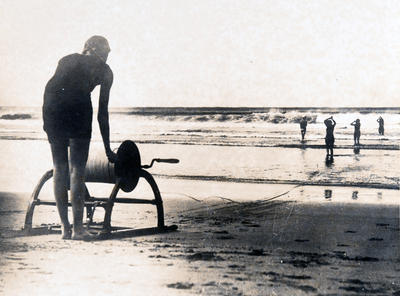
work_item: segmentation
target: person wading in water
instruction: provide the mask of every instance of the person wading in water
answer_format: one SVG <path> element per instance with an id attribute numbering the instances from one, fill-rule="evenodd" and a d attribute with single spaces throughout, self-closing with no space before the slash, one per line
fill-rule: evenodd
<path id="1" fill-rule="evenodd" d="M 307 119 L 305 115 L 301 120 L 300 123 L 300 127 L 301 131 L 302 141 L 304 141 L 306 132 L 307 124 L 307 122 L 308 124 Z"/>
<path id="2" fill-rule="evenodd" d="M 360 121 L 361 120 L 357 119 L 350 124 L 353 126 L 354 126 L 354 145 L 360 145 L 360 141 L 359 143 L 360 137 L 360 125 L 361 127 Z"/>
<path id="3" fill-rule="evenodd" d="M 326 126 L 326 135 L 325 139 L 327 155 L 327 158 L 333 158 L 333 154 L 334 140 L 335 142 L 334 135 L 334 129 L 336 125 L 336 123 L 332 116 L 326 119 L 325 119 L 324 123 Z"/>
<path id="4" fill-rule="evenodd" d="M 379 135 L 384 135 L 384 121 L 382 117 L 380 116 L 377 120 L 377 121 L 379 124 L 379 126 L 378 131 Z"/>

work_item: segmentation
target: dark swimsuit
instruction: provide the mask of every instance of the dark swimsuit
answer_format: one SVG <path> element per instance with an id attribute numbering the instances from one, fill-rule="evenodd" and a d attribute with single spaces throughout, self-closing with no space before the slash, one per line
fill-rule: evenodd
<path id="1" fill-rule="evenodd" d="M 360 137 L 360 128 L 361 124 L 359 123 L 357 123 L 353 126 L 355 126 L 354 135 L 354 137 Z"/>
<path id="2" fill-rule="evenodd" d="M 385 133 L 384 132 L 384 121 L 383 119 L 379 119 L 379 127 L 378 132 L 381 134 Z"/>
<path id="3" fill-rule="evenodd" d="M 306 131 L 307 123 L 307 121 L 302 121 L 301 120 L 300 125 L 301 130 Z"/>
<path id="4" fill-rule="evenodd" d="M 333 148 L 335 139 L 334 138 L 333 131 L 334 133 L 334 127 L 333 125 L 331 126 L 326 128 L 326 134 L 325 141 L 327 148 Z"/>
<path id="5" fill-rule="evenodd" d="M 54 75 L 49 81 L 46 86 L 44 96 L 44 101 L 42 111 L 44 124 L 43 128 L 48 136 L 49 142 L 72 138 L 91 138 L 92 124 L 92 106 L 90 94 L 96 85 L 101 84 L 106 71 L 111 71 L 108 65 L 103 62 L 98 58 L 93 56 L 77 54 L 71 54 L 61 59 Z"/>

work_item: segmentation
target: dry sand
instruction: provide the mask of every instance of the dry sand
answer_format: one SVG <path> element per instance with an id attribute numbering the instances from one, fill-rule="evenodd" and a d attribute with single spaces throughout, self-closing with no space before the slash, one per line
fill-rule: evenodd
<path id="1" fill-rule="evenodd" d="M 150 231 L 132 232 L 126 237 L 115 235 L 108 239 L 90 242 L 61 240 L 59 234 L 17 237 L 22 226 L 29 194 L 2 193 L 0 197 L 0 243 L 1 257 L 0 290 L 3 295 L 250 295 L 400 295 L 400 241 L 398 191 L 394 190 L 329 187 L 305 187 L 301 186 L 192 181 L 157 178 L 165 204 L 166 225 L 177 224 L 179 231 L 159 234 Z M 152 227 L 156 225 L 154 206 L 130 205 L 116 205 L 113 214 L 113 226 Z M 34 223 L 57 222 L 56 208 L 41 206 L 35 214 Z M 144 186 L 134 192 L 147 198 L 151 195 Z M 332 190 L 332 198 L 325 198 L 326 189 Z"/>

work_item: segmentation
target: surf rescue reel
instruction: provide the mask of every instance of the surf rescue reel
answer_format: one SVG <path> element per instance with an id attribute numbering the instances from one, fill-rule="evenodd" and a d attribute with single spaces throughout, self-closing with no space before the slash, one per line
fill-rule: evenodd
<path id="1" fill-rule="evenodd" d="M 86 191 L 84 206 L 85 204 L 88 226 L 94 226 L 93 215 L 96 207 L 101 207 L 105 209 L 104 220 L 100 224 L 102 233 L 109 233 L 114 229 L 111 225 L 111 216 L 113 207 L 115 203 L 139 204 L 151 204 L 156 206 L 157 210 L 157 225 L 158 231 L 165 231 L 178 229 L 176 225 L 169 226 L 165 226 L 164 217 L 163 201 L 158 187 L 152 175 L 144 169 L 151 168 L 154 162 L 179 163 L 179 159 L 164 159 L 156 158 L 151 161 L 150 165 L 141 165 L 141 159 L 139 151 L 134 141 L 126 140 L 119 147 L 117 151 L 117 159 L 115 164 L 109 162 L 104 153 L 95 157 L 89 156 L 85 171 L 85 183 L 105 183 L 114 184 L 113 188 L 108 198 L 92 197 L 85 185 Z M 25 217 L 24 229 L 27 234 L 32 233 L 32 223 L 35 207 L 42 205 L 56 206 L 56 202 L 49 200 L 43 200 L 39 198 L 40 192 L 44 184 L 53 177 L 53 170 L 48 170 L 41 178 L 33 191 Z M 155 199 L 121 198 L 117 197 L 118 193 L 120 189 L 125 192 L 132 192 L 136 187 L 140 178 L 144 178 L 149 183 Z M 70 201 L 67 205 L 71 206 Z"/>

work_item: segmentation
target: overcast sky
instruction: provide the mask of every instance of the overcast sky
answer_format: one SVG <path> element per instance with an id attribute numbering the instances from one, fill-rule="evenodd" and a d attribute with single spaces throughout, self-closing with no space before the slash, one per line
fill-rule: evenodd
<path id="1" fill-rule="evenodd" d="M 112 50 L 108 62 L 114 72 L 114 80 L 110 100 L 110 107 L 131 106 L 351 106 L 400 106 L 400 1 L 334 0 L 251 1 L 247 0 L 209 1 L 169 0 L 121 1 L 99 0 L 94 1 L 20 0 L 0 0 L 0 105 L 41 106 L 44 87 L 62 56 L 82 50 L 84 42 L 95 33 L 108 38 Z M 97 93 L 91 97 L 97 106 Z"/>

